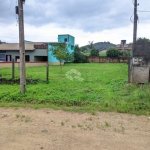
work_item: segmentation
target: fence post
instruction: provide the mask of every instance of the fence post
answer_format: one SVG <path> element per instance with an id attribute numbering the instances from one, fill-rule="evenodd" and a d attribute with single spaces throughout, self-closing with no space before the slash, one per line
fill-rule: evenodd
<path id="1" fill-rule="evenodd" d="M 14 80 L 15 76 L 15 68 L 14 59 L 12 59 L 12 80 Z"/>
<path id="2" fill-rule="evenodd" d="M 129 56 L 128 61 L 128 83 L 131 83 L 131 67 L 130 69 L 131 65 L 131 58 Z"/>
<path id="3" fill-rule="evenodd" d="M 46 82 L 48 85 L 49 81 L 49 64 L 47 64 L 46 67 Z"/>

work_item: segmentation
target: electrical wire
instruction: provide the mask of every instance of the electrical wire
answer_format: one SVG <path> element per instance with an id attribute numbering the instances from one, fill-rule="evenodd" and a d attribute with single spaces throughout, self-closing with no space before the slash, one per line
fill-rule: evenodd
<path id="1" fill-rule="evenodd" d="M 18 26 L 19 22 L 19 19 L 17 13 L 16 15 L 16 22 L 17 22 L 16 26 Z M 17 0 L 16 1 L 16 6 L 18 6 Z"/>
<path id="2" fill-rule="evenodd" d="M 11 10 L 12 4 L 12 0 L 10 1 L 10 5 L 9 10 Z"/>
<path id="3" fill-rule="evenodd" d="M 136 10 L 139 12 L 150 12 L 150 11 L 146 11 Z"/>
<path id="4" fill-rule="evenodd" d="M 132 16 L 133 18 L 133 14 L 130 18 L 130 20 L 133 24 Z"/>

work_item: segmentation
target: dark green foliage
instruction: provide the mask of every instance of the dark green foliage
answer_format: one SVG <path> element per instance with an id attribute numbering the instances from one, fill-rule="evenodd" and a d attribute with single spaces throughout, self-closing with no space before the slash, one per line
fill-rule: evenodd
<path id="1" fill-rule="evenodd" d="M 0 44 L 5 43 L 7 42 L 2 42 L 0 39 Z"/>
<path id="2" fill-rule="evenodd" d="M 67 52 L 65 60 L 64 58 L 65 62 L 73 62 L 74 60 L 74 54 L 73 53 L 71 54 L 68 52 Z"/>
<path id="3" fill-rule="evenodd" d="M 139 38 L 137 39 L 137 43 L 141 43 L 150 42 L 150 39 L 148 39 L 144 37 L 145 38 Z"/>
<path id="4" fill-rule="evenodd" d="M 127 57 L 131 57 L 132 56 L 132 52 L 127 50 L 124 51 L 122 56 Z"/>
<path id="5" fill-rule="evenodd" d="M 75 45 L 74 56 L 74 62 L 77 63 L 85 63 L 86 61 L 86 57 L 84 55 L 81 51 L 81 50 L 78 45 Z"/>
<path id="6" fill-rule="evenodd" d="M 121 55 L 121 53 L 118 49 L 114 48 L 109 48 L 106 53 L 107 57 L 120 57 Z"/>
<path id="7" fill-rule="evenodd" d="M 90 56 L 99 56 L 99 51 L 97 49 L 93 48 L 92 47 L 90 54 Z"/>

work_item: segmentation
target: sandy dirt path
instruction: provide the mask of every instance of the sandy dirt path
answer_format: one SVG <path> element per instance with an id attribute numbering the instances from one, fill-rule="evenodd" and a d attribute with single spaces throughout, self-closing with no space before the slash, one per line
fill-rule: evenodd
<path id="1" fill-rule="evenodd" d="M 95 115 L 92 115 L 87 113 L 81 114 L 61 111 L 57 111 L 49 109 L 38 109 L 38 110 L 26 108 L 25 109 L 21 108 L 17 109 L 9 108 L 0 108 L 0 150 L 38 150 L 42 149 L 47 150 L 150 150 L 150 121 L 147 116 L 138 116 L 126 114 L 110 113 L 100 112 Z"/>

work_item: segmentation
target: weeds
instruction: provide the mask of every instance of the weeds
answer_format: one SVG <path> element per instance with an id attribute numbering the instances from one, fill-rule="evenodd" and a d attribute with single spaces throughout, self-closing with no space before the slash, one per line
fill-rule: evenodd
<path id="1" fill-rule="evenodd" d="M 91 117 L 87 118 L 87 120 L 92 121 L 93 119 L 94 118 Z"/>
<path id="2" fill-rule="evenodd" d="M 61 120 L 61 124 L 63 127 L 65 123 L 62 121 Z"/>
<path id="3" fill-rule="evenodd" d="M 111 124 L 109 122 L 105 121 L 105 127 L 111 127 Z"/>
<path id="4" fill-rule="evenodd" d="M 1 118 L 4 118 L 10 115 L 7 114 L 4 114 Z"/>
<path id="5" fill-rule="evenodd" d="M 31 118 L 30 117 L 26 117 L 25 119 L 25 123 L 31 122 Z"/>
<path id="6" fill-rule="evenodd" d="M 76 128 L 76 126 L 74 125 L 72 125 L 72 128 Z"/>
<path id="7" fill-rule="evenodd" d="M 125 130 L 125 126 L 124 128 L 123 123 L 120 123 L 120 125 L 122 133 L 124 133 Z"/>
<path id="8" fill-rule="evenodd" d="M 81 128 L 83 127 L 83 125 L 79 124 L 76 125 Z"/>
<path id="9" fill-rule="evenodd" d="M 16 114 L 16 118 L 19 119 L 20 118 L 22 122 L 24 119 L 25 123 L 31 122 L 31 118 L 27 116 L 18 114 Z"/>

